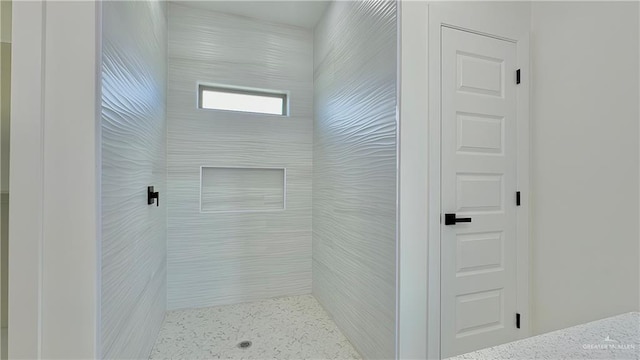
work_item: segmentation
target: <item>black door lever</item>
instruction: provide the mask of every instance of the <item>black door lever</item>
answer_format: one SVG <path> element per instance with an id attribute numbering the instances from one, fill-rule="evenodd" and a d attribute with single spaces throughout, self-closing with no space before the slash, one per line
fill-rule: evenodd
<path id="1" fill-rule="evenodd" d="M 154 191 L 154 186 L 148 186 L 148 205 L 152 205 L 155 202 L 158 207 L 159 207 L 159 193 Z"/>
<path id="2" fill-rule="evenodd" d="M 455 213 L 447 213 L 449 214 L 445 214 L 445 225 L 454 225 L 457 223 L 462 222 L 469 223 L 473 220 L 470 218 L 457 218 Z"/>

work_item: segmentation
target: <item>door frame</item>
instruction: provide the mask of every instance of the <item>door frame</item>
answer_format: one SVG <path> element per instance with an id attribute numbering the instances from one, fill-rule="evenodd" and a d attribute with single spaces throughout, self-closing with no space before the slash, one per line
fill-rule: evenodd
<path id="1" fill-rule="evenodd" d="M 427 346 L 428 358 L 441 359 L 441 260 L 441 158 L 441 27 L 447 27 L 508 41 L 516 44 L 517 67 L 521 70 L 521 83 L 516 87 L 517 109 L 517 187 L 521 194 L 522 203 L 517 212 L 517 307 L 522 319 L 519 338 L 529 337 L 531 328 L 530 293 L 530 272 L 529 268 L 530 252 L 530 197 L 530 89 L 531 85 L 529 25 L 530 21 L 530 5 L 526 3 L 507 3 L 499 2 L 489 3 L 443 2 L 429 4 L 427 33 L 428 59 L 428 185 L 429 198 L 427 223 L 428 227 L 428 273 L 427 277 L 428 289 L 427 299 L 428 313 Z"/>

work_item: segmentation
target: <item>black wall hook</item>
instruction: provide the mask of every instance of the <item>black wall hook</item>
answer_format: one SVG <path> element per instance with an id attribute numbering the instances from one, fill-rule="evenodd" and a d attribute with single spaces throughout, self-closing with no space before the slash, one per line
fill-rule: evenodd
<path id="1" fill-rule="evenodd" d="M 154 186 L 148 186 L 148 205 L 153 205 L 154 203 L 154 201 L 159 208 L 159 193 L 154 191 Z"/>

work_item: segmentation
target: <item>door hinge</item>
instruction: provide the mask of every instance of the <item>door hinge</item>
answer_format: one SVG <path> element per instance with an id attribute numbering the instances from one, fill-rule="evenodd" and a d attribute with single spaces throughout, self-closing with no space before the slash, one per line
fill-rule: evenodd
<path id="1" fill-rule="evenodd" d="M 520 313 L 516 313 L 516 328 L 520 329 L 521 325 L 520 326 L 521 322 L 521 317 Z"/>
<path id="2" fill-rule="evenodd" d="M 521 71 L 522 70 L 518 69 L 516 71 L 516 84 L 520 84 L 521 82 Z"/>
<path id="3" fill-rule="evenodd" d="M 517 191 L 516 194 L 516 205 L 519 206 L 521 205 L 521 195 L 520 191 Z"/>

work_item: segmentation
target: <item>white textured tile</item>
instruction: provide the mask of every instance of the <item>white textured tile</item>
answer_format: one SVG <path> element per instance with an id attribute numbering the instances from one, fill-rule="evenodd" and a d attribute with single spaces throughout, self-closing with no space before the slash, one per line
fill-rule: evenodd
<path id="1" fill-rule="evenodd" d="M 338 325 L 364 357 L 372 359 L 390 359 L 395 357 L 396 156 L 396 75 L 397 40 L 396 3 L 392 1 L 339 1 L 331 3 L 315 31 L 315 99 L 313 177 L 313 293 L 335 320 Z"/>
<path id="2" fill-rule="evenodd" d="M 632 312 L 556 331 L 493 347 L 449 358 L 449 360 L 462 360 L 466 359 L 485 360 L 493 360 L 497 359 L 508 360 L 536 359 L 554 360 L 558 359 L 587 360 L 604 359 L 611 360 L 640 360 L 640 313 Z"/>
<path id="3" fill-rule="evenodd" d="M 311 214 L 313 79 L 313 36 L 310 30 L 193 8 L 180 4 L 170 3 L 169 9 L 168 158 L 168 309 L 203 307 L 250 301 L 279 296 L 306 294 L 311 293 Z M 286 211 L 235 213 L 200 213 L 200 166 L 286 168 L 287 177 Z M 197 81 L 237 86 L 290 91 L 290 117 L 286 117 L 197 109 Z"/>
<path id="4" fill-rule="evenodd" d="M 166 118 L 165 114 L 167 61 L 166 56 L 167 28 L 165 3 L 157 1 L 107 1 L 102 6 L 102 186 L 101 191 L 102 221 L 101 322 L 100 334 L 103 358 L 131 359 L 147 357 L 163 320 L 166 307 Z M 147 205 L 147 188 L 152 184 L 160 194 L 160 207 Z"/>
<path id="5" fill-rule="evenodd" d="M 270 299 L 256 302 L 197 309 L 172 311 L 168 312 L 163 326 L 151 355 L 150 359 L 346 359 L 362 359 L 315 299 L 310 295 Z M 253 341 L 249 349 L 239 349 L 236 344 L 245 340 Z"/>

